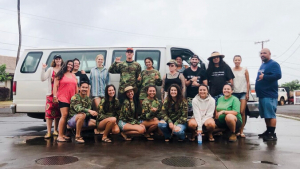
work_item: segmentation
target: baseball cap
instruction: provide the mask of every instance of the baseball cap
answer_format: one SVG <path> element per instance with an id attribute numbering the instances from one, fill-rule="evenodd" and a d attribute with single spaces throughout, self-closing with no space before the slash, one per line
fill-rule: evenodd
<path id="1" fill-rule="evenodd" d="M 133 52 L 134 51 L 132 47 L 131 49 L 130 47 L 126 49 L 126 52 L 130 51 Z"/>

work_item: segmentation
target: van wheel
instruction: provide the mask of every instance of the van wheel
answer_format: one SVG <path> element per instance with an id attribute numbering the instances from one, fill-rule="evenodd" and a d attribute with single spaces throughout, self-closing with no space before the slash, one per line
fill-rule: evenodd
<path id="1" fill-rule="evenodd" d="M 285 101 L 283 97 L 281 97 L 280 100 L 280 102 L 279 102 L 281 106 L 285 104 Z"/>

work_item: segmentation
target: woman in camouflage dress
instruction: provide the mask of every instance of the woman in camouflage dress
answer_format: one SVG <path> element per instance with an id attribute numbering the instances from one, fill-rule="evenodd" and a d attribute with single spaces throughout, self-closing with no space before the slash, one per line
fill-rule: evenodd
<path id="1" fill-rule="evenodd" d="M 142 125 L 138 119 L 137 107 L 137 103 L 134 102 L 134 94 L 136 89 L 131 86 L 127 86 L 124 90 L 124 94 L 126 95 L 126 98 L 123 103 L 121 109 L 119 118 L 118 125 L 121 131 L 122 131 L 121 134 L 124 139 L 124 140 L 129 141 L 132 139 L 127 136 L 128 135 L 137 135 L 144 134 L 146 131 L 145 127 L 143 124 Z"/>
<path id="2" fill-rule="evenodd" d="M 146 97 L 147 99 L 147 94 L 146 87 L 152 85 L 157 86 L 161 86 L 162 84 L 162 80 L 160 74 L 160 73 L 158 70 L 154 69 L 153 64 L 153 59 L 149 57 L 146 57 L 144 61 L 146 66 L 146 70 L 143 70 L 139 76 L 137 80 L 138 80 L 138 86 L 140 89 L 140 93 L 139 98 L 141 106 L 143 101 Z"/>
<path id="3" fill-rule="evenodd" d="M 119 101 L 116 97 L 115 92 L 116 94 L 115 86 L 111 84 L 112 85 L 107 85 L 105 89 L 105 98 L 101 100 L 97 110 L 99 110 L 96 122 L 97 129 L 100 130 L 104 130 L 102 140 L 104 142 L 111 142 L 111 140 L 107 137 L 109 133 L 115 134 L 119 134 L 120 130 L 116 122 L 120 111 L 120 105 Z"/>
<path id="4" fill-rule="evenodd" d="M 156 130 L 157 130 L 159 121 L 157 117 L 158 117 L 159 113 L 161 110 L 161 104 L 157 98 L 156 97 L 156 87 L 153 85 L 151 85 L 147 87 L 146 86 L 147 96 L 148 94 L 147 98 L 144 99 L 142 103 L 142 113 L 140 117 L 140 120 L 143 125 L 145 125 L 146 129 L 147 129 L 145 134 L 144 135 L 147 139 L 148 140 L 153 140 L 153 138 L 149 136 L 151 135 L 149 134 Z"/>
<path id="5" fill-rule="evenodd" d="M 187 101 L 183 98 L 182 93 L 180 87 L 176 84 L 172 84 L 169 88 L 167 92 L 168 92 L 167 98 L 166 98 L 162 107 L 161 115 L 160 115 L 162 119 L 158 124 L 158 128 L 163 132 L 165 139 L 167 143 L 173 134 L 177 136 L 178 137 L 178 141 L 181 141 L 185 139 L 185 130 L 187 127 L 188 106 Z"/>

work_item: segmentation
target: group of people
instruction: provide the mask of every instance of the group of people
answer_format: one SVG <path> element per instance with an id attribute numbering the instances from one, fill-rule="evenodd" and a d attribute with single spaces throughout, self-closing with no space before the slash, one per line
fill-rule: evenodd
<path id="1" fill-rule="evenodd" d="M 53 120 L 55 121 L 53 135 L 57 135 L 57 141 L 64 142 L 71 139 L 64 132 L 66 127 L 76 129 L 75 142 L 84 143 L 81 133 L 82 128 L 95 128 L 95 134 L 103 133 L 102 142 L 113 142 L 107 135 L 120 133 L 124 140 L 131 140 L 133 135 L 143 135 L 149 140 L 153 140 L 153 133 L 164 136 L 167 143 L 175 134 L 180 142 L 186 138 L 186 130 L 190 130 L 192 134 L 189 140 L 194 141 L 196 136 L 207 131 L 209 141 L 214 141 L 213 133 L 216 128 L 222 128 L 230 131 L 229 141 L 236 141 L 238 137 L 245 137 L 243 130 L 245 123 L 245 111 L 250 89 L 249 74 L 246 68 L 240 66 L 242 59 L 238 54 L 233 59 L 235 67 L 231 68 L 223 61 L 224 55 L 214 51 L 209 58 L 209 62 L 207 70 L 203 64 L 199 64 L 200 60 L 198 56 L 194 55 L 190 57 L 190 68 L 180 55 L 167 63 L 169 70 L 162 79 L 159 71 L 154 69 L 152 57 L 147 57 L 144 61 L 146 69 L 141 72 L 141 65 L 133 60 L 134 52 L 133 48 L 126 48 L 126 61 L 121 62 L 121 57 L 116 57 L 115 61 L 108 70 L 103 66 L 104 56 L 100 54 L 96 58 L 97 67 L 91 69 L 90 78 L 87 77 L 84 71 L 79 71 L 80 62 L 77 58 L 63 62 L 61 55 L 55 55 L 50 67 L 45 71 L 47 65 L 43 64 L 41 77 L 43 81 L 48 80 L 48 87 L 45 116 L 47 123 L 47 133 L 44 138 L 50 138 Z M 275 86 L 280 77 L 276 79 L 269 72 L 273 73 L 270 67 L 264 65 L 274 61 L 270 59 L 270 53 L 269 49 L 263 49 L 261 55 L 263 61 L 262 68 L 264 68 L 258 76 L 258 90 L 262 92 L 263 98 L 269 95 L 264 91 L 266 87 L 259 87 L 273 80 Z M 260 104 L 260 109 L 264 110 L 261 116 L 266 118 L 267 131 L 260 136 L 274 137 L 275 132 L 274 119 L 276 108 L 274 114 L 269 112 L 270 108 L 266 108 L 268 100 Z M 120 74 L 120 80 L 117 99 L 115 86 L 109 83 L 109 73 Z M 161 102 L 156 96 L 157 90 L 156 86 L 161 86 Z"/>

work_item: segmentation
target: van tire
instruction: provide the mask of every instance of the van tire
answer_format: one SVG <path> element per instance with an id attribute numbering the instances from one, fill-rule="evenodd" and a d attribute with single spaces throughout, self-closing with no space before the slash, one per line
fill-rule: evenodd
<path id="1" fill-rule="evenodd" d="M 281 97 L 279 102 L 279 106 L 280 104 L 281 106 L 285 104 L 285 101 L 283 97 Z"/>
<path id="2" fill-rule="evenodd" d="M 45 113 L 27 113 L 27 117 L 28 116 L 32 118 L 43 119 L 45 119 Z"/>

